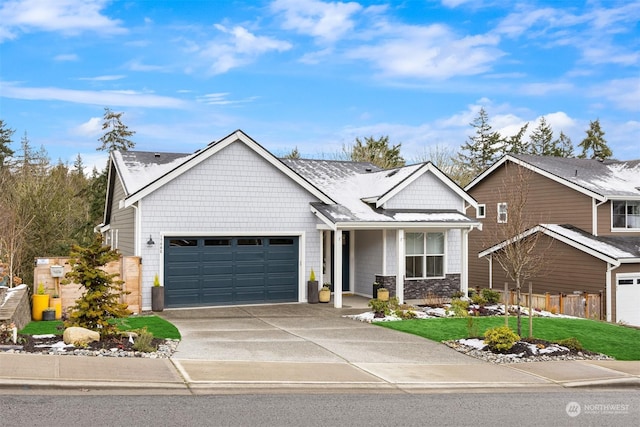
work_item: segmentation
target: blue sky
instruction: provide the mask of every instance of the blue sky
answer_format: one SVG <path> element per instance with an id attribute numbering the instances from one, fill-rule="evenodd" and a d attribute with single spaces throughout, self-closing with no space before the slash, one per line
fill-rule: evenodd
<path id="1" fill-rule="evenodd" d="M 332 158 L 357 137 L 388 135 L 393 144 L 403 143 L 401 152 L 409 162 L 420 160 L 437 146 L 457 150 L 473 131 L 469 124 L 483 106 L 488 113 L 493 127 L 505 136 L 513 134 L 527 121 L 533 130 L 543 115 L 557 136 L 561 130 L 577 145 L 584 137 L 590 120 L 599 119 L 616 159 L 640 159 L 640 1 L 499 1 L 433 0 L 329 2 L 315 0 L 217 1 L 0 0 L 0 117 L 14 130 L 14 150 L 25 130 L 34 148 L 45 147 L 52 159 L 71 163 L 79 152 L 88 164 L 103 166 L 107 155 L 96 151 L 104 107 L 124 113 L 123 120 L 133 131 L 137 150 L 191 152 L 240 128 L 277 155 L 283 155 L 296 146 L 304 157 Z"/>

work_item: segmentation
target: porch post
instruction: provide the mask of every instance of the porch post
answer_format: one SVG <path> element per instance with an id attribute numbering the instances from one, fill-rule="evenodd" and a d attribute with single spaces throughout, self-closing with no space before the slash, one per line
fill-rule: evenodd
<path id="1" fill-rule="evenodd" d="M 460 289 L 464 296 L 468 296 L 468 235 L 470 230 L 466 229 L 463 229 L 461 235 L 461 266 Z"/>
<path id="2" fill-rule="evenodd" d="M 342 230 L 338 229 L 334 231 L 334 302 L 334 308 L 342 308 Z"/>
<path id="3" fill-rule="evenodd" d="M 405 258 L 405 247 L 404 243 L 405 237 L 405 233 L 404 229 L 398 229 L 396 242 L 397 248 L 397 254 L 396 287 L 396 295 L 400 303 L 404 303 L 404 284 Z"/>

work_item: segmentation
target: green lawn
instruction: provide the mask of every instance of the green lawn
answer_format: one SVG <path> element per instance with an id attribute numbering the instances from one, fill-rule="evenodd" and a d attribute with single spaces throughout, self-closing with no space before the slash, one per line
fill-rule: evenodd
<path id="1" fill-rule="evenodd" d="M 586 350 L 606 354 L 619 360 L 640 360 L 640 330 L 634 328 L 598 321 L 583 319 L 549 318 L 533 318 L 533 336 L 542 340 L 555 341 L 573 337 L 579 340 Z M 454 340 L 469 337 L 468 318 L 436 318 L 432 319 L 410 320 L 388 322 L 376 322 L 377 325 L 413 334 L 436 341 Z M 504 325 L 504 317 L 475 317 L 473 320 L 477 328 L 478 335 L 482 335 L 486 329 Z M 528 336 L 528 318 L 524 317 L 522 321 L 522 336 Z M 515 332 L 517 321 L 516 317 L 510 317 L 509 325 Z"/>
<path id="2" fill-rule="evenodd" d="M 128 318 L 116 320 L 118 327 L 121 331 L 138 330 L 146 327 L 148 331 L 156 338 L 165 339 L 180 339 L 181 336 L 177 328 L 171 323 L 155 315 L 148 316 L 133 316 Z M 61 335 L 63 332 L 62 321 L 32 321 L 23 329 L 18 333 L 28 335 L 52 334 Z"/>

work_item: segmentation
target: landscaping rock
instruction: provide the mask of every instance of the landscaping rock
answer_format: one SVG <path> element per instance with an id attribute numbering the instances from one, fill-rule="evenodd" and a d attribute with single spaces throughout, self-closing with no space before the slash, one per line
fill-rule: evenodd
<path id="1" fill-rule="evenodd" d="M 63 340 L 65 344 L 81 345 L 96 341 L 100 341 L 100 335 L 98 332 L 92 331 L 88 329 L 79 327 L 70 327 L 64 330 L 63 336 Z"/>

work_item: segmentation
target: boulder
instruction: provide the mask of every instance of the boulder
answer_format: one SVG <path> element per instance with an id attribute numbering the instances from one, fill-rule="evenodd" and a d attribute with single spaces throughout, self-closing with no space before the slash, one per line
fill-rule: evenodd
<path id="1" fill-rule="evenodd" d="M 65 344 L 70 344 L 74 345 L 79 344 L 81 345 L 96 341 L 100 341 L 100 333 L 85 328 L 79 327 L 70 327 L 66 328 L 63 334 L 63 340 Z"/>

